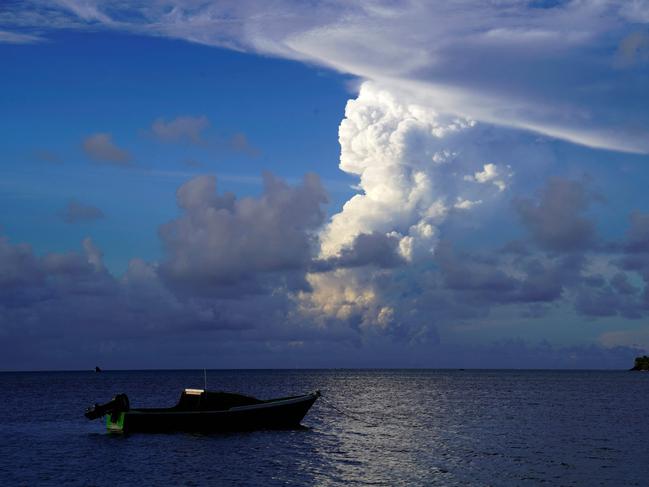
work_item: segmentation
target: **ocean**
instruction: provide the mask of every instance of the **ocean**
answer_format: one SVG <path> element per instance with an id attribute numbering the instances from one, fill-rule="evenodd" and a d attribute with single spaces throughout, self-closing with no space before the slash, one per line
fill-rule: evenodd
<path id="1" fill-rule="evenodd" d="M 5 486 L 248 485 L 271 486 L 287 485 L 484 486 L 649 486 L 649 418 L 649 373 L 606 371 L 390 370 L 207 370 L 208 389 L 242 392 L 264 398 L 304 393 L 319 389 L 323 394 L 303 420 L 304 429 L 204 435 L 183 433 L 108 435 L 102 421 L 88 421 L 83 414 L 87 406 L 108 401 L 118 392 L 128 393 L 132 407 L 172 406 L 185 386 L 203 388 L 203 370 L 159 371 L 53 372 L 0 373 L 0 485 Z"/>

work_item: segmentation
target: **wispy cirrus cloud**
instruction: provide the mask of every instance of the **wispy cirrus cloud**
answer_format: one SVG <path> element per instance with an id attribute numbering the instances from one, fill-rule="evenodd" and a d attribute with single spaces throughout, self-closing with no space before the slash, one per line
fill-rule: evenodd
<path id="1" fill-rule="evenodd" d="M 7 31 L 5 30 L 0 30 L 0 43 L 15 44 L 32 44 L 46 41 L 46 38 L 42 37 L 38 35 Z"/>
<path id="2" fill-rule="evenodd" d="M 619 71 L 616 66 L 620 48 L 637 59 L 644 43 L 642 24 L 648 23 L 649 9 L 644 2 L 564 1 L 545 6 L 532 2 L 487 2 L 472 0 L 458 5 L 445 2 L 326 2 L 306 4 L 290 0 L 274 1 L 272 9 L 260 13 L 258 2 L 244 1 L 235 3 L 179 1 L 133 5 L 116 2 L 65 0 L 47 7 L 68 21 L 57 23 L 65 28 L 87 25 L 181 39 L 202 44 L 249 51 L 315 63 L 379 83 L 383 87 L 438 110 L 491 123 L 517 127 L 595 147 L 638 152 L 649 152 L 649 116 L 639 100 L 647 100 L 642 81 L 646 75 L 646 64 Z M 3 23 L 49 29 L 38 12 L 46 7 L 38 2 L 15 6 Z"/>

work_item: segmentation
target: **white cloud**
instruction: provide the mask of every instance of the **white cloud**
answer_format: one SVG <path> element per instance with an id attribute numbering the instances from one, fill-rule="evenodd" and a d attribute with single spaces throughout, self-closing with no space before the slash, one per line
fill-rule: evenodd
<path id="1" fill-rule="evenodd" d="M 168 258 L 156 269 L 134 261 L 128 279 L 159 273 L 173 289 L 197 286 L 204 292 L 251 280 L 266 292 L 296 300 L 297 310 L 292 322 L 316 323 L 324 327 L 336 326 L 406 335 L 398 327 L 410 327 L 410 336 L 424 336 L 446 317 L 448 322 L 489 312 L 489 306 L 504 302 L 552 302 L 562 298 L 562 262 L 543 273 L 531 258 L 521 279 L 502 272 L 490 258 L 448 257 L 438 251 L 441 226 L 450 217 L 465 218 L 471 210 L 486 211 L 510 182 L 512 155 L 518 150 L 517 164 L 531 166 L 544 156 L 529 146 L 530 137 L 516 131 L 523 149 L 491 142 L 510 131 L 502 126 L 533 131 L 594 147 L 640 152 L 649 151 L 649 115 L 646 111 L 645 72 L 633 65 L 621 71 L 614 63 L 622 41 L 638 26 L 626 22 L 644 20 L 646 3 L 572 1 L 550 8 L 532 8 L 529 2 L 465 0 L 461 5 L 453 2 L 325 2 L 317 4 L 278 0 L 261 12 L 258 1 L 147 3 L 133 8 L 123 3 L 64 0 L 65 9 L 89 24 L 294 59 L 326 66 L 361 77 L 359 97 L 349 101 L 339 132 L 342 170 L 359 178 L 358 191 L 320 233 L 320 259 L 359 264 L 349 268 L 308 274 L 314 233 L 324 217 L 319 209 L 324 197 L 314 180 L 293 188 L 271 181 L 261 199 L 216 195 L 214 179 L 202 177 L 185 184 L 177 193 L 183 214 L 160 229 Z M 209 123 L 205 117 L 181 117 L 171 121 L 157 120 L 151 130 L 161 140 L 198 143 Z M 549 248 L 580 247 L 566 226 L 559 242 L 547 222 L 545 205 L 519 204 L 530 230 Z M 372 241 L 393 243 L 408 265 L 376 266 L 357 255 L 355 244 L 363 234 Z M 131 157 L 112 142 L 109 134 L 94 134 L 83 146 L 93 159 L 125 165 Z M 292 268 L 309 282 L 311 289 L 283 284 L 274 273 L 288 276 Z M 443 279 L 427 268 L 438 245 L 437 265 L 445 265 Z M 217 320 L 217 306 L 200 309 L 207 322 Z M 629 42 L 636 60 L 643 59 L 635 36 Z M 245 150 L 247 140 L 234 138 L 231 148 Z M 244 313 L 238 308 L 232 322 Z"/>
<path id="2" fill-rule="evenodd" d="M 321 233 L 321 258 L 344 262 L 344 257 L 357 251 L 357 239 L 364 235 L 383 235 L 388 241 L 395 241 L 403 264 L 408 263 L 408 277 L 402 281 L 396 278 L 399 270 L 382 268 L 378 265 L 344 269 L 308 275 L 313 292 L 300 294 L 301 307 L 312 319 L 326 323 L 332 318 L 358 324 L 361 328 L 382 330 L 391 333 L 404 324 L 412 329 L 405 335 L 434 330 L 427 318 L 414 311 L 412 302 L 403 298 L 403 286 L 431 260 L 441 232 L 440 227 L 454 208 L 464 213 L 493 200 L 500 192 L 488 191 L 461 176 L 469 172 L 475 172 L 475 153 L 497 153 L 500 142 L 490 145 L 494 138 L 493 133 L 486 133 L 474 121 L 436 112 L 405 97 L 398 97 L 371 82 L 364 82 L 357 99 L 349 101 L 338 132 L 341 148 L 340 169 L 359 177 L 359 193 L 346 202 L 341 211 L 333 216 Z M 493 164 L 477 172 L 484 182 L 498 184 L 502 178 Z"/>
<path id="3" fill-rule="evenodd" d="M 473 201 L 464 199 L 458 197 L 456 203 L 454 204 L 454 208 L 459 209 L 466 210 L 464 209 L 468 210 L 478 205 L 482 204 L 482 200 L 477 200 Z"/>
<path id="4" fill-rule="evenodd" d="M 623 16 L 632 22 L 639 23 L 649 23 L 649 1 L 645 0 L 628 0 L 622 3 L 621 12 Z"/>
<path id="5" fill-rule="evenodd" d="M 449 208 L 456 205 L 463 185 L 462 179 L 455 174 L 469 163 L 469 158 L 464 155 L 467 139 L 480 136 L 476 133 L 471 135 L 475 125 L 474 121 L 437 113 L 426 107 L 400 99 L 373 83 L 365 82 L 357 99 L 349 101 L 345 112 L 346 118 L 340 123 L 339 138 L 341 146 L 340 169 L 360 177 L 358 187 L 361 192 L 350 199 L 339 214 L 334 215 L 322 234 L 322 255 L 326 257 L 337 255 L 360 234 L 378 232 L 398 237 L 403 257 L 411 260 L 419 254 L 429 256 L 438 237 L 438 225 L 446 218 Z M 461 207 L 468 210 L 471 205 L 464 203 Z"/>
<path id="6" fill-rule="evenodd" d="M 488 163 L 483 166 L 483 170 L 476 172 L 472 175 L 466 175 L 463 180 L 472 181 L 483 184 L 487 183 L 491 183 L 497 187 L 500 192 L 504 191 L 507 187 L 507 179 L 511 178 L 512 174 L 508 165 L 506 171 L 495 164 L 492 163 Z"/>
<path id="7" fill-rule="evenodd" d="M 541 8 L 532 2 L 467 0 L 463 2 L 374 1 L 305 3 L 291 0 L 278 0 L 262 10 L 256 1 L 197 3 L 191 0 L 131 5 L 116 1 L 60 0 L 55 25 L 71 28 L 83 23 L 145 34 L 178 38 L 197 43 L 256 52 L 320 64 L 376 82 L 393 93 L 404 92 L 423 106 L 480 121 L 517 127 L 595 147 L 638 152 L 649 152 L 649 115 L 640 100 L 645 100 L 644 71 L 635 69 L 617 70 L 615 61 L 619 43 L 649 18 L 645 1 L 567 1 Z M 46 28 L 45 17 L 30 10 L 28 5 L 9 16 L 6 24 Z"/>
<path id="8" fill-rule="evenodd" d="M 103 254 L 99 248 L 95 245 L 91 238 L 87 237 L 82 241 L 83 248 L 88 262 L 92 267 L 96 271 L 104 271 L 105 269 L 103 263 Z"/>
<path id="9" fill-rule="evenodd" d="M 30 44 L 42 42 L 46 39 L 36 35 L 13 32 L 2 30 L 0 30 L 0 43 L 17 44 Z"/>

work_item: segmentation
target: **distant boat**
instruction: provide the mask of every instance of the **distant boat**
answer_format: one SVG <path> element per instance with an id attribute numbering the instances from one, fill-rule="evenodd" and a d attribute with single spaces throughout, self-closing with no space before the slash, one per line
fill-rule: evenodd
<path id="1" fill-rule="evenodd" d="M 102 369 L 98 366 L 95 367 L 95 372 L 102 372 Z"/>
<path id="2" fill-rule="evenodd" d="M 261 400 L 251 396 L 225 392 L 212 392 L 201 389 L 184 389 L 176 406 L 168 408 L 130 408 L 129 400 L 126 394 L 119 394 L 111 401 L 103 405 L 96 404 L 86 410 L 85 415 L 89 420 L 106 416 L 106 425 L 109 432 L 127 433 L 134 432 L 164 432 L 177 431 L 200 432 L 245 431 L 264 429 L 287 429 L 299 427 L 302 420 L 310 408 L 320 395 L 319 391 L 300 396 L 293 396 L 267 400 Z"/>

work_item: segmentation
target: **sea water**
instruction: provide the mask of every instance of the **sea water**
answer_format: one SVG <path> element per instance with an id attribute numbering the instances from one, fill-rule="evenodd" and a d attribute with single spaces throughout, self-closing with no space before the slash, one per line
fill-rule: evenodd
<path id="1" fill-rule="evenodd" d="M 296 370 L 207 371 L 208 389 L 242 392 L 264 398 L 300 394 L 319 389 L 323 395 L 308 413 L 300 430 L 200 435 L 199 433 L 108 435 L 102 421 L 87 421 L 82 414 L 87 406 L 110 400 L 118 391 L 128 393 L 132 407 L 158 407 L 174 405 L 183 387 L 203 387 L 203 371 L 136 371 L 0 373 L 0 486 L 68 485 L 93 486 L 148 485 L 316 485 L 513 486 L 536 485 L 595 486 L 649 486 L 649 418 L 649 373 L 598 371 Z"/>

